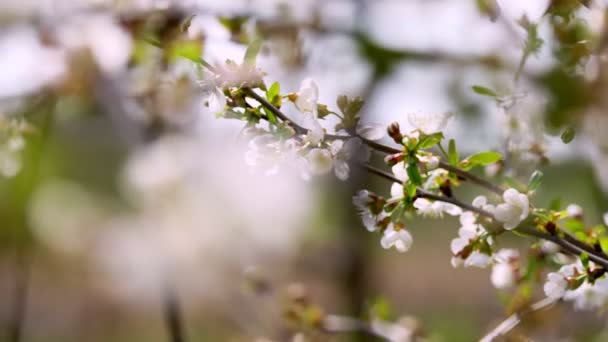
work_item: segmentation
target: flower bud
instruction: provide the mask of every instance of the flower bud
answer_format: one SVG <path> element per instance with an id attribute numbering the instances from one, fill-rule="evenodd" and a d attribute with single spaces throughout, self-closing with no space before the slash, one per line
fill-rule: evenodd
<path id="1" fill-rule="evenodd" d="M 387 155 L 385 158 L 385 163 L 387 163 L 387 165 L 392 167 L 393 166 L 398 163 L 404 160 L 404 154 L 400 152 L 400 153 L 393 154 L 391 155 Z"/>
<path id="2" fill-rule="evenodd" d="M 400 126 L 399 126 L 398 122 L 393 122 L 388 126 L 387 131 L 388 135 L 398 144 L 402 144 L 403 136 L 400 130 Z"/>

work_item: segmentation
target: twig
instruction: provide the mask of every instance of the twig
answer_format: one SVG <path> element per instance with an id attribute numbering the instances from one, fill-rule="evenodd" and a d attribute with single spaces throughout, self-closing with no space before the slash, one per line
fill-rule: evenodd
<path id="1" fill-rule="evenodd" d="M 545 309 L 554 305 L 558 300 L 548 297 L 532 304 L 528 307 L 522 310 L 511 315 L 494 329 L 483 337 L 479 342 L 490 342 L 494 340 L 498 337 L 506 334 L 518 325 L 524 317 L 532 313 Z"/>
<path id="2" fill-rule="evenodd" d="M 475 207 L 467 203 L 461 201 L 453 197 L 448 197 L 434 194 L 424 190 L 418 187 L 416 193 L 416 198 L 425 198 L 452 204 L 467 210 L 472 211 L 481 215 L 489 218 L 494 219 L 494 216 L 490 213 L 480 208 Z M 402 182 L 391 174 L 382 170 L 376 168 L 367 164 L 362 164 L 360 166 L 369 172 L 387 180 L 401 184 Z"/>
<path id="3" fill-rule="evenodd" d="M 27 253 L 23 244 L 18 242 L 15 258 L 14 283 L 14 292 L 10 312 L 9 329 L 9 341 L 14 342 L 18 342 L 22 341 L 24 321 L 25 320 L 27 304 L 27 296 L 29 284 L 29 278 L 30 264 L 28 258 Z"/>
<path id="4" fill-rule="evenodd" d="M 455 174 L 470 181 L 471 182 L 481 186 L 497 194 L 502 196 L 505 190 L 499 186 L 496 185 L 490 182 L 471 173 L 449 164 L 444 161 L 439 161 L 439 167 Z"/>
<path id="5" fill-rule="evenodd" d="M 176 290 L 173 283 L 169 279 L 165 279 L 162 296 L 163 300 L 163 315 L 169 334 L 170 342 L 186 342 L 183 324 L 183 319 L 181 316 L 181 312 Z"/>
<path id="6" fill-rule="evenodd" d="M 546 234 L 535 229 L 522 228 L 517 230 L 537 237 L 557 243 L 563 248 L 570 253 L 579 256 L 583 253 L 587 253 L 591 260 L 601 265 L 608 270 L 608 258 L 603 252 L 600 256 L 589 246 L 572 237 L 562 239 L 554 235 Z M 483 187 L 499 195 L 503 195 L 504 189 L 471 173 L 451 165 L 443 161 L 440 161 L 439 167 L 455 174 L 473 183 Z M 494 216 L 490 213 L 481 209 L 460 201 L 454 198 L 441 196 L 429 193 L 421 189 L 417 189 L 417 196 L 421 198 L 426 198 L 453 204 L 474 212 L 494 220 Z M 300 133 L 308 131 L 305 128 L 295 123 L 277 108 L 250 88 L 243 88 L 248 95 L 259 102 L 276 116 L 282 120 L 293 125 L 295 130 Z M 392 154 L 401 152 L 401 150 L 372 141 L 359 136 L 366 145 L 378 151 Z M 391 181 L 400 183 L 402 182 L 392 175 L 369 165 L 363 165 L 363 168 L 374 174 Z M 327 135 L 331 138 L 336 138 L 345 139 L 353 136 Z"/>

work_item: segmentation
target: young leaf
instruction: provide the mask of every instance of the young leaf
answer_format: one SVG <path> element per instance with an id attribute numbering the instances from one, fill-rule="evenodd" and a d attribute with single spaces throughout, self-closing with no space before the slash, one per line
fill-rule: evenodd
<path id="1" fill-rule="evenodd" d="M 473 91 L 478 94 L 484 96 L 493 97 L 491 98 L 496 98 L 498 95 L 495 91 L 489 88 L 483 86 L 477 85 L 473 85 L 472 88 Z"/>
<path id="2" fill-rule="evenodd" d="M 251 66 L 255 66 L 257 57 L 263 42 L 261 39 L 256 39 L 250 43 L 246 51 L 243 62 L 246 65 Z"/>
<path id="3" fill-rule="evenodd" d="M 564 144 L 568 144 L 569 143 L 575 138 L 576 132 L 574 128 L 575 127 L 569 126 L 571 127 L 566 128 L 562 134 L 561 137 L 561 139 Z"/>
<path id="4" fill-rule="evenodd" d="M 539 187 L 542 182 L 543 176 L 544 176 L 542 172 L 538 170 L 536 170 L 531 176 L 528 183 L 528 190 L 530 191 L 534 191 Z"/>
<path id="5" fill-rule="evenodd" d="M 443 139 L 443 133 L 440 132 L 429 135 L 424 135 L 420 140 L 418 144 L 418 148 L 422 149 L 426 149 L 436 145 L 437 144 Z"/>
<path id="6" fill-rule="evenodd" d="M 417 185 L 421 185 L 422 184 L 422 180 L 418 167 L 419 166 L 415 163 L 409 163 L 406 170 L 409 177 L 409 178 L 413 184 Z"/>
<path id="7" fill-rule="evenodd" d="M 456 148 L 455 141 L 454 139 L 450 139 L 449 144 L 448 157 L 450 165 L 456 166 L 458 164 L 459 160 L 459 154 Z"/>
<path id="8" fill-rule="evenodd" d="M 586 270 L 590 269 L 589 268 L 589 257 L 588 253 L 584 252 L 582 254 L 581 252 L 580 258 L 581 262 L 585 269 Z"/>
<path id="9" fill-rule="evenodd" d="M 281 103 L 280 90 L 280 85 L 278 82 L 274 82 L 271 86 L 267 91 L 266 94 L 268 101 L 272 103 L 275 107 L 280 107 Z"/>
<path id="10" fill-rule="evenodd" d="M 492 164 L 502 159 L 502 154 L 495 152 L 490 151 L 486 152 L 482 152 L 474 154 L 468 157 L 460 163 L 462 168 L 466 170 L 470 169 L 475 166 L 484 166 Z"/>

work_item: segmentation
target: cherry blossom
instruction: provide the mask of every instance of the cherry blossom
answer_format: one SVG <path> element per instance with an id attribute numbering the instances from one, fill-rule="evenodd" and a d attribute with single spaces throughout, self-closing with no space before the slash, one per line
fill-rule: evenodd
<path id="1" fill-rule="evenodd" d="M 504 228 L 508 230 L 514 229 L 519 223 L 527 217 L 529 213 L 529 201 L 527 196 L 518 192 L 517 190 L 511 188 L 506 190 L 503 194 L 504 203 L 497 205 L 494 214 L 497 220 L 504 223 Z"/>
<path id="2" fill-rule="evenodd" d="M 453 116 L 453 112 L 445 112 L 441 113 L 433 113 L 429 114 L 423 113 L 412 113 L 408 114 L 408 122 L 416 129 L 420 131 L 425 134 L 433 134 L 441 131 L 445 129 L 448 123 Z"/>
<path id="3" fill-rule="evenodd" d="M 452 204 L 438 201 L 431 201 L 425 198 L 419 198 L 414 202 L 414 206 L 417 210 L 417 213 L 422 216 L 426 217 L 435 218 L 442 218 L 444 213 L 446 213 L 452 216 L 457 216 L 461 214 L 462 210 L 458 207 Z"/>
<path id="4" fill-rule="evenodd" d="M 413 239 L 410 233 L 406 230 L 402 228 L 396 229 L 393 224 L 389 224 L 388 228 L 384 231 L 383 236 L 381 240 L 381 244 L 384 249 L 389 249 L 394 246 L 399 252 L 405 252 L 409 250 L 413 242 Z"/>

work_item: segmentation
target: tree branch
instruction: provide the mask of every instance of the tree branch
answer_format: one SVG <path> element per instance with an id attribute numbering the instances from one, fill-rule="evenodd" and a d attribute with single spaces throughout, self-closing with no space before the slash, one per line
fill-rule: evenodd
<path id="1" fill-rule="evenodd" d="M 522 310 L 511 315 L 500 324 L 494 329 L 483 337 L 479 342 L 489 342 L 493 341 L 497 338 L 506 334 L 518 325 L 524 317 L 535 312 L 548 308 L 554 305 L 558 300 L 548 297 L 532 304 L 528 307 Z"/>

